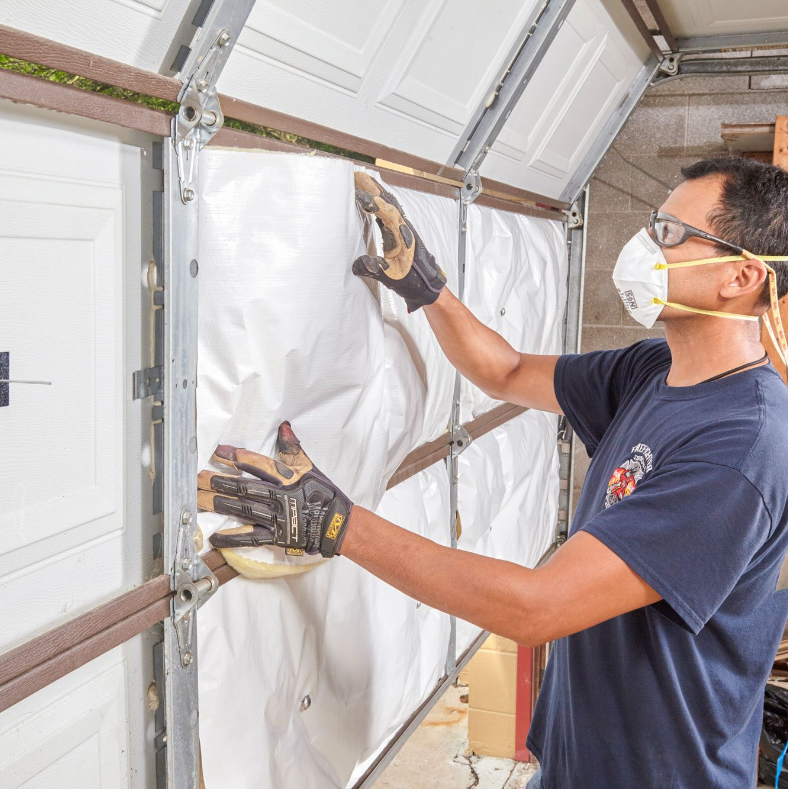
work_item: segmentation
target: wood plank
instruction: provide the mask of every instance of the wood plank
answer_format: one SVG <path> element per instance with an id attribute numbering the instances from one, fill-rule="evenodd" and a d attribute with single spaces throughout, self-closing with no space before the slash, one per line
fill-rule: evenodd
<path id="1" fill-rule="evenodd" d="M 0 712 L 12 706 L 73 671 L 146 630 L 169 615 L 170 609 L 170 596 L 154 602 L 131 615 L 110 625 L 89 638 L 75 644 L 0 686 Z"/>
<path id="2" fill-rule="evenodd" d="M 0 69 L 0 98 L 69 114 L 161 136 L 170 136 L 171 116 L 165 112 L 120 99 L 27 75 Z"/>
<path id="3" fill-rule="evenodd" d="M 0 24 L 0 53 L 19 59 L 74 74 L 145 95 L 176 102 L 182 85 L 178 80 L 141 69 L 121 62 L 97 55 Z"/>
<path id="4" fill-rule="evenodd" d="M 775 120 L 775 133 L 772 163 L 788 171 L 788 116 L 778 116 Z M 768 332 L 764 326 L 761 339 L 764 346 L 769 354 L 770 359 L 784 380 L 788 383 L 788 371 L 781 360 Z M 779 300 L 779 311 L 784 326 L 788 327 L 788 295 Z"/>
<path id="5" fill-rule="evenodd" d="M 771 155 L 774 147 L 775 123 L 743 124 L 734 124 L 722 123 L 721 128 L 721 137 L 727 150 L 735 152 L 763 152 L 768 151 Z"/>
<path id="6" fill-rule="evenodd" d="M 60 625 L 6 653 L 0 655 L 0 685 L 7 683 L 12 679 L 31 670 L 37 666 L 115 623 L 132 615 L 155 602 L 171 596 L 169 576 L 161 575 L 93 609 L 86 613 Z"/>

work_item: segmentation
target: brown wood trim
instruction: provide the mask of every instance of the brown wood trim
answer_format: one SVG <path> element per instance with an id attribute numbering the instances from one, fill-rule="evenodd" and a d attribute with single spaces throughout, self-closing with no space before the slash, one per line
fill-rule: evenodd
<path id="1" fill-rule="evenodd" d="M 642 37 L 648 45 L 654 55 L 660 60 L 664 57 L 662 51 L 649 30 L 643 18 L 634 4 L 633 0 L 621 0 L 625 8 L 629 14 Z"/>
<path id="2" fill-rule="evenodd" d="M 177 79 L 161 75 L 44 38 L 0 24 L 0 53 L 12 57 L 74 74 L 142 94 L 176 102 L 182 85 Z"/>
<path id="3" fill-rule="evenodd" d="M 0 686 L 0 712 L 10 707 L 50 684 L 151 627 L 169 615 L 170 609 L 170 601 L 169 596 L 151 603 L 127 617 L 110 624 L 104 629 L 58 653 L 26 672 L 17 676 Z"/>
<path id="4" fill-rule="evenodd" d="M 536 207 L 553 208 L 561 210 L 567 210 L 571 207 L 569 203 L 522 189 L 493 179 L 482 177 L 483 195 L 486 191 L 489 196 L 532 204 Z"/>
<path id="5" fill-rule="evenodd" d="M 365 155 L 374 158 L 387 160 L 435 175 L 460 181 L 464 178 L 462 171 L 449 165 L 445 165 L 368 140 L 290 115 L 266 108 L 243 100 L 220 94 L 221 107 L 226 117 L 282 131 Z"/>
<path id="6" fill-rule="evenodd" d="M 516 202 L 512 202 L 482 193 L 475 201 L 476 204 L 507 212 L 556 221 L 566 222 L 568 216 L 561 211 L 526 205 Z"/>
<path id="7" fill-rule="evenodd" d="M 518 416 L 529 409 L 521 406 L 516 406 L 508 403 L 493 409 L 489 412 L 466 424 L 465 428 L 474 440 L 479 438 Z"/>
<path id="8" fill-rule="evenodd" d="M 170 599 L 170 576 L 161 575 L 109 601 L 94 608 L 86 613 L 60 625 L 12 650 L 0 655 L 0 687 L 14 678 L 31 670 L 37 666 L 115 623 L 164 598 Z"/>
<path id="9" fill-rule="evenodd" d="M 426 443 L 409 453 L 392 476 L 387 485 L 387 490 L 397 485 L 441 460 L 449 456 L 450 442 L 449 434 L 447 433 L 438 438 Z"/>
<path id="10" fill-rule="evenodd" d="M 0 69 L 0 98 L 70 114 L 164 137 L 170 135 L 171 116 L 164 112 L 123 100 L 26 75 Z"/>
<path id="11" fill-rule="evenodd" d="M 658 0 L 645 0 L 646 4 L 653 16 L 661 34 L 665 40 L 671 52 L 678 52 L 678 46 L 675 38 L 659 5 Z"/>

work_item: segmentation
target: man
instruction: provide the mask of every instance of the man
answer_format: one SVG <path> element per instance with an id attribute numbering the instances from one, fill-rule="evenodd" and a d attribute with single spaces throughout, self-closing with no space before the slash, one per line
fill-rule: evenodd
<path id="1" fill-rule="evenodd" d="M 788 615 L 788 592 L 776 590 L 788 545 L 788 392 L 764 353 L 758 319 L 770 308 L 770 264 L 752 255 L 788 255 L 788 173 L 750 160 L 699 162 L 684 171 L 685 179 L 622 252 L 614 276 L 628 310 L 647 326 L 658 317 L 665 323 L 666 340 L 649 340 L 621 350 L 562 357 L 521 354 L 475 318 L 444 286 L 445 277 L 392 197 L 365 174 L 357 178 L 359 206 L 381 220 L 386 257 L 357 259 L 353 270 L 401 293 L 412 311 L 422 307 L 446 355 L 459 371 L 491 396 L 528 407 L 565 415 L 593 457 L 568 540 L 545 565 L 537 570 L 441 547 L 354 505 L 309 460 L 286 422 L 280 431 L 278 462 L 232 447 L 219 447 L 214 459 L 262 479 L 201 475 L 201 506 L 243 516 L 250 524 L 212 537 L 229 558 L 237 546 L 269 544 L 331 556 L 339 552 L 408 595 L 527 646 L 555 641 L 527 744 L 541 764 L 542 789 L 633 787 L 752 787 L 765 682 Z M 775 262 L 777 296 L 788 292 L 788 263 Z"/>

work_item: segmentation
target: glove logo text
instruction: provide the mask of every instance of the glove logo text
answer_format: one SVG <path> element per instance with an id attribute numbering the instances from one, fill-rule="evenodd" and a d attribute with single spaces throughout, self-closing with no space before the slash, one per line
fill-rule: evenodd
<path id="1" fill-rule="evenodd" d="M 326 532 L 326 538 L 334 540 L 337 537 L 344 521 L 344 515 L 336 512 Z"/>
<path id="2" fill-rule="evenodd" d="M 297 503 L 294 498 L 289 498 L 290 520 L 290 537 L 291 541 L 296 542 L 298 541 L 298 512 Z"/>

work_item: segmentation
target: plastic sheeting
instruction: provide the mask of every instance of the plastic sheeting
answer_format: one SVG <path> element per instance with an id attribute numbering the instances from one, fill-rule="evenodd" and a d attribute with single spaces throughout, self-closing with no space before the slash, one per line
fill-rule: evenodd
<path id="1" fill-rule="evenodd" d="M 446 430 L 455 375 L 432 336 L 423 313 L 408 315 L 401 301 L 350 274 L 352 259 L 380 241 L 374 228 L 366 227 L 353 204 L 353 163 L 323 157 L 205 149 L 201 160 L 200 321 L 198 428 L 200 467 L 204 467 L 217 443 L 230 443 L 271 454 L 278 422 L 288 418 L 311 458 L 357 502 L 408 529 L 448 545 L 449 489 L 445 465 L 440 463 L 384 493 L 386 481 L 410 450 Z M 341 557 L 296 576 L 256 582 L 240 578 L 222 587 L 200 613 L 200 688 L 202 761 L 207 789 L 342 787 L 358 779 L 366 764 L 431 691 L 443 673 L 449 636 L 449 617 L 403 595 Z M 477 530 L 472 549 L 519 561 L 539 550 L 531 543 L 555 525 L 555 514 L 546 498 L 555 498 L 554 419 L 529 413 L 473 445 L 462 457 L 464 481 L 474 477 L 478 495 L 462 494 L 468 506 L 466 541 Z M 455 287 L 458 206 L 453 200 L 392 188 Z M 246 552 L 255 561 L 283 564 L 310 561 L 260 547 Z M 200 512 L 199 522 L 206 538 L 225 522 L 222 516 Z M 496 448 L 482 469 L 472 460 L 489 438 Z M 561 288 L 548 288 L 536 300 L 563 299 Z M 491 534 L 482 527 L 487 511 L 496 513 Z M 560 268 L 565 252 L 542 264 Z M 483 486 L 497 491 L 483 505 Z"/>
<path id="2" fill-rule="evenodd" d="M 485 324 L 500 334 L 518 351 L 538 354 L 561 354 L 568 264 L 564 226 L 557 222 L 497 210 L 472 204 L 468 211 L 465 301 L 473 313 Z M 461 419 L 465 422 L 490 410 L 499 404 L 465 379 L 461 391 Z"/>
<path id="3" fill-rule="evenodd" d="M 553 540 L 557 519 L 559 481 L 556 445 L 557 416 L 537 411 L 527 411 L 472 443 L 459 459 L 458 506 L 463 530 L 457 545 L 460 549 L 533 567 Z M 478 627 L 458 620 L 456 644 L 458 656 L 466 649 L 480 631 Z"/>

